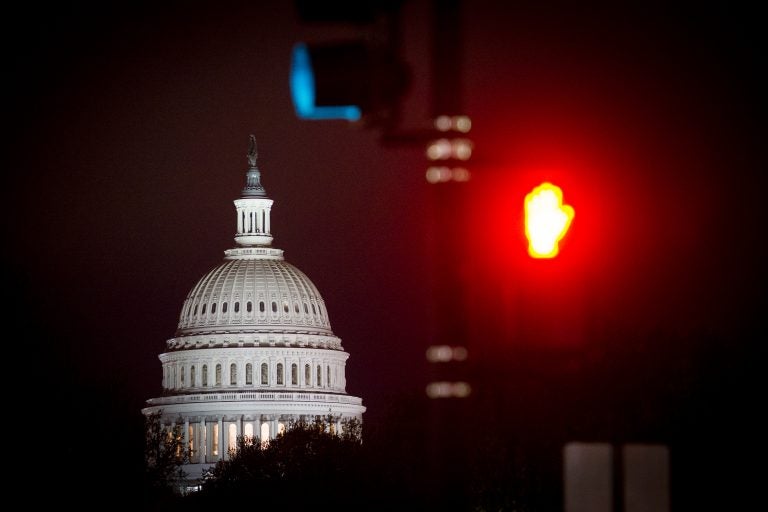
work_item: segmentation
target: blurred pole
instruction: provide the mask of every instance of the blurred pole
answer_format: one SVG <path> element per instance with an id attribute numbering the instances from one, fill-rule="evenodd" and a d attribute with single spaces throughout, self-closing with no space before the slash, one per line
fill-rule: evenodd
<path id="1" fill-rule="evenodd" d="M 472 417 L 467 406 L 471 396 L 471 383 L 468 378 L 467 365 L 468 353 L 465 303 L 466 291 L 462 277 L 465 258 L 467 220 L 465 195 L 467 183 L 453 180 L 431 184 L 434 251 L 434 304 L 437 324 L 434 329 L 435 339 L 427 341 L 429 416 L 429 491 L 435 506 L 445 509 L 466 509 L 469 477 L 471 471 L 468 466 L 466 439 L 477 432 L 477 418 Z M 431 87 L 433 120 L 462 115 L 461 6 L 459 0 L 437 1 L 432 2 L 432 80 Z"/>

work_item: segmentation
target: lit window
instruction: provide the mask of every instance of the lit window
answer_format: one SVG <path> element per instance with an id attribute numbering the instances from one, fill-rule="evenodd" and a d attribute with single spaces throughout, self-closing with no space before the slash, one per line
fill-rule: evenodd
<path id="1" fill-rule="evenodd" d="M 215 368 L 215 385 L 217 386 L 221 386 L 221 381 L 222 383 L 221 377 L 221 373 L 222 369 L 221 364 L 217 364 Z"/>
<path id="2" fill-rule="evenodd" d="M 277 367 L 277 377 L 276 375 L 277 381 L 277 385 L 283 385 L 284 383 L 283 368 L 283 364 L 278 362 Z"/>
<path id="3" fill-rule="evenodd" d="M 219 432 L 218 423 L 213 423 L 212 449 L 212 453 L 215 457 L 219 455 Z"/>
<path id="4" fill-rule="evenodd" d="M 268 385 L 268 367 L 267 363 L 262 363 L 261 368 L 261 384 L 264 385 Z"/>
<path id="5" fill-rule="evenodd" d="M 317 382 L 317 386 L 321 387 L 323 385 L 322 384 L 321 366 L 317 364 L 317 377 L 316 375 Z"/>
<path id="6" fill-rule="evenodd" d="M 232 451 L 236 449 L 237 445 L 237 428 L 236 424 L 232 423 L 228 427 L 228 450 Z"/>
<path id="7" fill-rule="evenodd" d="M 262 423 L 260 428 L 261 436 L 261 440 L 262 444 L 267 444 L 269 439 L 269 425 L 267 422 L 263 422 L 265 423 Z"/>
<path id="8" fill-rule="evenodd" d="M 230 366 L 230 385 L 234 386 L 235 385 L 237 384 L 237 365 L 233 362 Z"/>
<path id="9" fill-rule="evenodd" d="M 203 365 L 202 370 L 202 385 L 207 387 L 208 383 L 208 370 L 207 365 Z"/>
<path id="10" fill-rule="evenodd" d="M 248 441 L 249 439 L 249 445 L 252 440 L 254 435 L 254 428 L 252 423 L 249 422 L 244 425 L 244 436 Z"/>
<path id="11" fill-rule="evenodd" d="M 246 364 L 246 385 L 252 385 L 253 383 L 253 370 L 252 365 L 253 364 L 250 363 Z"/>
<path id="12" fill-rule="evenodd" d="M 311 386 L 311 368 L 309 364 L 305 364 L 305 384 Z"/>
<path id="13" fill-rule="evenodd" d="M 291 367 L 291 384 L 294 385 L 298 385 L 298 368 L 297 364 L 293 363 Z"/>

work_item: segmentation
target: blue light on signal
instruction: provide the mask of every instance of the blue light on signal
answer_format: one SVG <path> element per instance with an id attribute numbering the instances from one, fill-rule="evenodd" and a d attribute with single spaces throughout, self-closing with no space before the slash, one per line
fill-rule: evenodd
<path id="1" fill-rule="evenodd" d="M 294 106 L 297 116 L 304 119 L 320 120 L 343 119 L 350 121 L 358 121 L 361 117 L 361 109 L 355 105 L 321 106 L 315 105 L 315 76 L 309 52 L 305 44 L 299 43 L 293 46 L 290 76 L 290 87 Z"/>

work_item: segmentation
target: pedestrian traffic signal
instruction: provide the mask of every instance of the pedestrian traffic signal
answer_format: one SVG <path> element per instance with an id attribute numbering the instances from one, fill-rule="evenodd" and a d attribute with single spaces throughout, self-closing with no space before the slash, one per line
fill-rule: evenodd
<path id="1" fill-rule="evenodd" d="M 525 231 L 529 242 L 528 251 L 529 255 L 534 258 L 554 258 L 559 253 L 559 243 L 566 233 L 574 216 L 574 209 L 569 205 L 563 204 L 563 195 L 560 188 L 546 181 L 533 189 L 525 198 Z"/>

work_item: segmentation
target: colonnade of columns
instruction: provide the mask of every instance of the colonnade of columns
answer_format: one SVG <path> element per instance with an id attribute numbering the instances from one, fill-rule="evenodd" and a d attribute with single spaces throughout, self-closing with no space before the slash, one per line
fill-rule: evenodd
<path id="1" fill-rule="evenodd" d="M 237 226 L 237 234 L 265 234 L 269 235 L 271 228 L 270 224 L 269 207 L 262 204 L 255 206 L 249 206 L 238 209 Z"/>
<path id="2" fill-rule="evenodd" d="M 263 442 L 273 439 L 288 427 L 291 420 L 300 420 L 297 416 L 274 415 L 264 415 L 257 419 L 247 419 L 242 415 L 236 417 L 225 416 L 212 417 L 208 416 L 198 417 L 185 417 L 183 421 L 183 445 L 190 449 L 190 463 L 212 463 L 229 458 L 229 450 L 237 447 L 237 438 L 241 436 L 256 438 Z M 336 434 L 341 433 L 341 418 L 335 418 L 332 426 Z"/>

